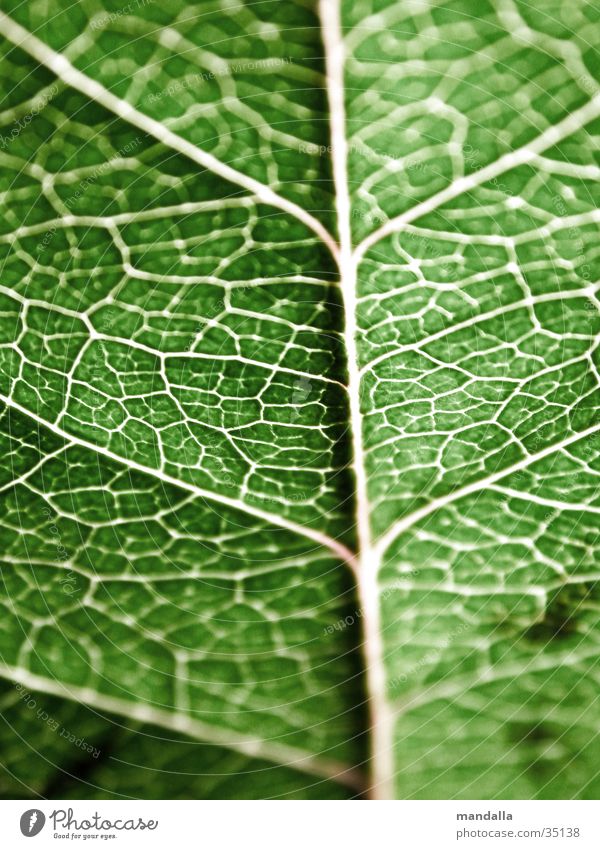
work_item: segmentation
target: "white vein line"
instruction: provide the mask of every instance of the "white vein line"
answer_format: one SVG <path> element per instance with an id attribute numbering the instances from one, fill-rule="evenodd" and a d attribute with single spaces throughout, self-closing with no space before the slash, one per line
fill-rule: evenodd
<path id="1" fill-rule="evenodd" d="M 458 489 L 448 494 L 433 500 L 419 509 L 407 515 L 394 524 L 391 528 L 378 539 L 375 548 L 381 557 L 391 544 L 403 533 L 412 526 L 434 512 L 443 508 L 461 498 L 481 491 L 490 487 L 509 475 L 526 468 L 532 464 L 562 450 L 570 445 L 595 433 L 600 431 L 600 422 L 580 432 L 575 433 L 561 441 L 551 445 L 534 454 L 528 456 L 510 466 Z"/>
<path id="2" fill-rule="evenodd" d="M 356 768 L 333 759 L 313 755 L 291 746 L 254 737 L 247 737 L 235 731 L 225 731 L 211 724 L 179 712 L 157 708 L 147 703 L 136 702 L 100 693 L 91 688 L 65 684 L 18 667 L 0 663 L 0 675 L 33 690 L 60 697 L 104 711 L 181 733 L 193 739 L 232 750 L 251 758 L 263 758 L 271 762 L 314 775 L 336 781 L 360 791 L 364 790 L 364 778 Z"/>
<path id="3" fill-rule="evenodd" d="M 541 506 L 547 506 L 559 511 L 568 511 L 587 512 L 600 515 L 600 506 L 598 506 L 582 503 L 565 502 L 528 492 L 523 492 L 513 488 L 495 484 L 491 484 L 489 488 L 503 495 L 507 495 L 520 500 L 533 502 Z"/>
<path id="4" fill-rule="evenodd" d="M 595 208 L 585 212 L 562 217 L 556 217 L 543 223 L 531 230 L 523 231 L 511 236 L 505 236 L 494 234 L 473 233 L 466 235 L 461 232 L 454 232 L 443 230 L 437 230 L 406 223 L 405 228 L 406 232 L 443 241 L 453 241 L 462 246 L 469 246 L 475 244 L 485 244 L 503 246 L 509 246 L 520 245 L 540 236 L 550 235 L 556 231 L 567 230 L 573 227 L 582 226 L 600 221 L 600 209 Z"/>
<path id="5" fill-rule="evenodd" d="M 275 373 L 281 373 L 303 378 L 308 380 L 336 385 L 346 391 L 346 385 L 337 379 L 314 373 L 295 369 L 267 362 L 262 362 L 237 354 L 225 355 L 189 350 L 163 352 L 145 344 L 129 338 L 110 335 L 94 331 L 90 334 L 90 338 L 97 341 L 110 342 L 146 352 L 162 361 L 166 361 L 175 359 L 206 360 L 213 362 L 236 362 L 262 369 Z"/>
<path id="6" fill-rule="evenodd" d="M 79 320 L 84 324 L 89 335 L 89 341 L 110 342 L 142 351 L 155 357 L 162 362 L 175 359 L 188 359 L 209 360 L 213 362 L 237 362 L 276 373 L 285 373 L 317 382 L 322 382 L 337 386 L 346 391 L 346 385 L 337 379 L 314 373 L 294 369 L 278 364 L 263 362 L 237 354 L 225 355 L 195 351 L 188 349 L 164 352 L 131 338 L 116 336 L 96 331 L 86 312 L 73 310 L 48 302 L 37 299 L 30 299 L 11 289 L 0 284 L 0 292 L 23 306 L 40 306 L 45 309 Z M 208 319 L 198 318 L 198 323 L 205 321 L 208 325 Z M 237 314 L 232 309 L 229 314 Z"/>
<path id="7" fill-rule="evenodd" d="M 252 206 L 258 199 L 253 196 L 242 196 L 242 197 L 200 202 L 186 202 L 136 211 L 124 212 L 106 216 L 78 215 L 70 213 L 60 217 L 45 220 L 34 224 L 20 225 L 16 231 L 0 234 L 0 243 L 11 243 L 20 238 L 43 233 L 52 228 L 87 227 L 109 228 L 115 226 L 148 220 L 161 219 L 167 217 L 186 217 L 195 213 L 206 213 L 228 209 L 243 209 Z"/>
<path id="8" fill-rule="evenodd" d="M 92 99 L 117 116 L 140 129 L 166 146 L 179 152 L 204 168 L 256 195 L 261 202 L 278 208 L 305 224 L 325 243 L 335 258 L 338 254 L 338 245 L 328 231 L 315 217 L 295 203 L 281 196 L 265 185 L 226 164 L 170 130 L 158 121 L 148 116 L 112 93 L 104 86 L 80 71 L 64 56 L 54 50 L 0 10 L 0 32 L 14 44 L 50 70 L 64 83 Z"/>
<path id="9" fill-rule="evenodd" d="M 40 469 L 44 466 L 46 462 L 58 456 L 67 450 L 69 446 L 63 444 L 60 448 L 50 453 L 42 455 L 39 461 L 29 468 L 28 470 L 18 477 L 0 486 L 0 494 L 24 483 Z M 10 453 L 8 459 L 5 455 L 5 463 L 10 457 Z"/>
<path id="10" fill-rule="evenodd" d="M 261 519 L 271 524 L 309 539 L 319 545 L 327 548 L 354 569 L 355 555 L 347 546 L 323 533 L 249 504 L 240 499 L 232 498 L 223 494 L 215 493 L 170 475 L 161 470 L 147 466 L 113 452 L 109 449 L 74 435 L 41 417 L 7 396 L 0 394 L 1 401 L 74 445 L 78 445 L 110 459 L 122 466 L 144 473 L 151 477 L 192 493 L 198 497 L 214 503 L 220 504 Z"/>
<path id="11" fill-rule="evenodd" d="M 348 149 L 346 130 L 344 79 L 345 54 L 342 34 L 340 0 L 319 0 L 319 11 L 325 51 L 327 90 L 329 103 L 332 158 L 340 249 L 339 257 L 340 281 L 345 317 L 344 337 L 347 355 L 349 406 L 353 453 L 352 463 L 356 484 L 356 517 L 359 551 L 356 574 L 358 594 L 362 610 L 363 639 L 362 645 L 365 662 L 370 716 L 371 758 L 371 795 L 375 798 L 394 798 L 393 715 L 386 696 L 386 679 L 377 576 L 380 563 L 374 554 L 371 536 L 366 470 L 363 443 L 362 415 L 360 405 L 360 377 L 357 343 L 357 263 L 352 253 L 351 212 L 347 165 Z"/>
<path id="12" fill-rule="evenodd" d="M 557 124 L 545 130 L 532 141 L 521 147 L 504 155 L 494 162 L 468 175 L 457 179 L 448 186 L 405 212 L 391 219 L 364 239 L 356 248 L 355 255 L 360 260 L 369 248 L 385 237 L 399 231 L 405 225 L 433 211 L 441 205 L 511 169 L 535 160 L 537 155 L 575 132 L 600 115 L 600 94 L 596 94 L 590 101 L 567 116 Z"/>
<path id="13" fill-rule="evenodd" d="M 459 702 L 459 698 L 474 689 L 483 685 L 513 679 L 521 679 L 527 672 L 538 672 L 561 668 L 567 664 L 575 668 L 593 658 L 596 666 L 599 656 L 598 646 L 593 646 L 590 650 L 575 658 L 573 648 L 550 656 L 538 653 L 523 663 L 509 663 L 487 668 L 479 673 L 457 676 L 449 683 L 448 678 L 427 685 L 425 689 L 402 701 L 400 696 L 396 701 L 398 716 L 403 715 L 433 702 L 440 700 Z"/>
<path id="14" fill-rule="evenodd" d="M 600 289 L 600 285 L 591 285 L 581 289 L 542 293 L 538 295 L 531 295 L 518 301 L 472 316 L 465 320 L 448 326 L 413 343 L 406 343 L 379 355 L 362 367 L 361 374 L 371 371 L 378 365 L 403 353 L 411 351 L 416 351 L 452 334 L 471 328 L 475 329 L 480 325 L 491 319 L 511 313 L 516 311 L 534 307 L 539 304 L 556 301 L 566 301 L 570 299 L 594 298 Z M 459 363 L 447 363 L 448 367 L 459 365 Z M 393 297 L 394 293 L 390 291 L 389 295 Z M 401 320 L 405 316 L 402 316 L 397 320 Z"/>

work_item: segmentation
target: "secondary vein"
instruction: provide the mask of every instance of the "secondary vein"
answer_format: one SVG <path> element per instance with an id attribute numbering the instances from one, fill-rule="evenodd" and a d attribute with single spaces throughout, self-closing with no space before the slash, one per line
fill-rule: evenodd
<path id="1" fill-rule="evenodd" d="M 228 165 L 172 131 L 159 122 L 139 110 L 128 102 L 118 97 L 100 83 L 80 71 L 63 55 L 54 50 L 6 14 L 0 11 L 0 32 L 10 41 L 52 72 L 63 82 L 95 101 L 114 114 L 151 136 L 164 145 L 184 155 L 202 167 L 256 195 L 261 202 L 274 206 L 291 215 L 308 227 L 322 240 L 335 258 L 338 253 L 338 245 L 326 228 L 312 215 L 298 205 L 280 195 L 267 186 Z"/>
<path id="2" fill-rule="evenodd" d="M 271 524 L 309 539 L 313 542 L 330 550 L 353 569 L 355 565 L 355 555 L 347 546 L 324 533 L 246 503 L 240 499 L 232 498 L 223 494 L 215 493 L 170 475 L 160 469 L 154 468 L 117 454 L 109 449 L 70 433 L 57 425 L 49 422 L 6 395 L 0 394 L 0 401 L 41 425 L 73 445 L 78 445 L 110 459 L 115 462 L 192 493 L 199 497 L 231 508 L 263 520 Z"/>

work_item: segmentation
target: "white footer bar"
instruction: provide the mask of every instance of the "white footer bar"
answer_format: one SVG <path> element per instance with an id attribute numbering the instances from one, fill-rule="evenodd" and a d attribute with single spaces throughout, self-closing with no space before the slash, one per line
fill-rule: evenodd
<path id="1" fill-rule="evenodd" d="M 449 847 L 480 849 L 487 847 L 545 847 L 549 849 L 600 849 L 600 801 L 485 802 L 451 801 L 388 802 L 194 801 L 0 801 L 0 847 L 90 845 L 94 846 L 183 848 L 194 847 L 219 848 L 302 849 L 336 847 L 343 849 L 405 849 L 442 849 Z"/>

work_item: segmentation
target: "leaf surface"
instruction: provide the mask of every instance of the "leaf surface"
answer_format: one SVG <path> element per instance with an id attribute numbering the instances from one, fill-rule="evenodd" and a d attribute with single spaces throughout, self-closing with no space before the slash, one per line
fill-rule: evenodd
<path id="1" fill-rule="evenodd" d="M 3 108 L 0 156 L 6 209 L 0 229 L 2 510 L 4 531 L 0 673 L 6 679 L 3 794 L 24 793 L 19 739 L 47 759 L 32 795 L 340 798 L 353 795 L 441 798 L 594 797 L 597 740 L 599 438 L 598 401 L 598 75 L 596 14 L 585 2 L 540 11 L 510 0 L 473 10 L 458 2 L 260 3 L 239 6 L 132 3 L 125 11 L 53 1 L 52 12 L 7 1 L 0 17 L 2 74 L 11 81 Z M 58 725 L 98 742 L 99 758 L 75 745 L 27 706 L 31 692 Z"/>

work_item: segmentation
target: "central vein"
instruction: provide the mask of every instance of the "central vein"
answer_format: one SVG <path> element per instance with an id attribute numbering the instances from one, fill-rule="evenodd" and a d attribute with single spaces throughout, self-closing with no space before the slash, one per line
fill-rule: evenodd
<path id="1" fill-rule="evenodd" d="M 360 370 L 357 346 L 357 271 L 358 259 L 353 251 L 351 228 L 351 206 L 348 178 L 348 146 L 346 130 L 344 77 L 345 53 L 341 19 L 340 0 L 321 0 L 319 6 L 325 52 L 328 100 L 329 104 L 332 159 L 340 249 L 338 261 L 345 318 L 344 338 L 347 357 L 349 406 L 356 494 L 356 521 L 359 550 L 357 574 L 357 589 L 362 610 L 363 646 L 369 702 L 372 776 L 371 796 L 382 799 L 394 797 L 393 716 L 386 695 L 386 681 L 378 586 L 379 559 L 374 549 L 370 525 L 367 480 L 360 401 Z"/>

